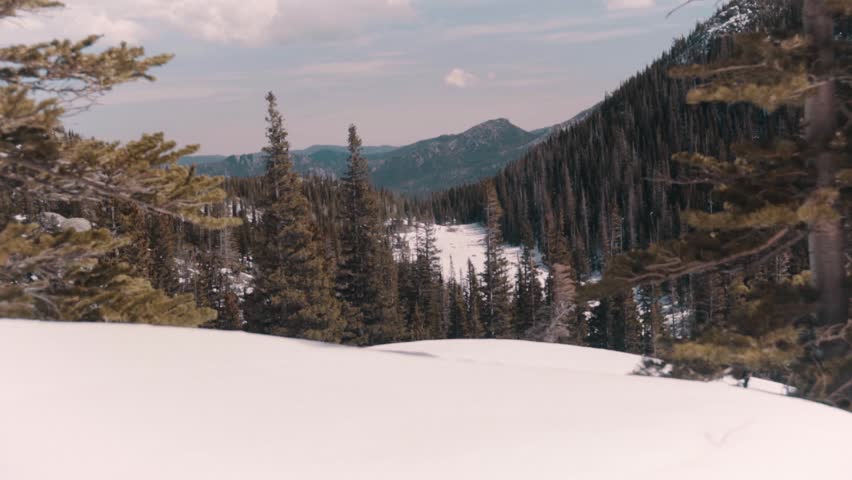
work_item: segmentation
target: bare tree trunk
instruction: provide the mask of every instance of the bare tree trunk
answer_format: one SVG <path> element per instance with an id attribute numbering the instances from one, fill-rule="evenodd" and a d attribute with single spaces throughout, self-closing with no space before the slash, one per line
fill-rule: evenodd
<path id="1" fill-rule="evenodd" d="M 837 128 L 837 103 L 834 81 L 826 76 L 834 61 L 834 52 L 832 44 L 834 33 L 834 21 L 826 11 L 824 0 L 804 0 L 804 23 L 805 33 L 810 36 L 818 52 L 819 60 L 817 71 L 821 83 L 813 94 L 807 98 L 805 106 L 805 137 L 810 146 L 819 152 L 813 160 L 818 173 L 817 183 L 819 188 L 835 188 L 836 165 L 828 148 Z M 845 289 L 845 250 L 842 221 L 843 220 L 820 221 L 812 225 L 809 237 L 810 263 L 816 287 L 820 293 L 818 312 L 819 323 L 825 325 L 847 322 L 848 313 L 848 294 Z"/>

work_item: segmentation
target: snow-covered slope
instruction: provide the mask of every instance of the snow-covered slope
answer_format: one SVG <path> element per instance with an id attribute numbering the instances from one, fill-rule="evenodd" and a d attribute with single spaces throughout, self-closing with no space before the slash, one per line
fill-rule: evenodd
<path id="1" fill-rule="evenodd" d="M 0 478 L 14 480 L 136 480 L 331 479 L 363 480 L 635 479 L 676 480 L 844 478 L 848 473 L 848 446 L 852 440 L 852 415 L 813 403 L 729 387 L 618 374 L 629 363 L 621 354 L 512 342 L 446 342 L 413 346 L 415 350 L 472 352 L 468 362 L 443 360 L 429 356 L 356 349 L 239 333 L 117 325 L 0 321 Z"/>
<path id="2" fill-rule="evenodd" d="M 435 225 L 436 246 L 440 251 L 439 255 L 441 262 L 444 278 L 449 278 L 452 273 L 457 279 L 466 275 L 468 258 L 472 262 L 478 273 L 483 272 L 485 260 L 485 228 L 479 224 L 466 224 L 462 225 Z M 505 255 L 510 267 L 509 271 L 510 279 L 514 281 L 522 248 L 515 246 L 505 246 Z M 412 252 L 416 251 L 416 232 L 414 227 L 409 227 L 402 235 L 408 242 Z M 543 283 L 547 277 L 547 271 L 541 263 L 541 255 L 536 251 L 536 258 L 539 264 L 540 279 Z"/>
<path id="3" fill-rule="evenodd" d="M 632 375 L 643 367 L 643 356 L 614 351 L 573 346 L 538 343 L 525 341 L 479 340 L 455 340 L 453 341 L 425 341 L 377 346 L 371 348 L 375 350 L 433 357 L 444 361 L 509 366 L 561 369 L 570 371 L 616 375 Z M 780 383 L 758 378 L 751 378 L 748 386 L 751 391 L 787 396 L 789 387 Z M 732 376 L 719 380 L 719 384 L 741 388 L 741 382 Z"/>

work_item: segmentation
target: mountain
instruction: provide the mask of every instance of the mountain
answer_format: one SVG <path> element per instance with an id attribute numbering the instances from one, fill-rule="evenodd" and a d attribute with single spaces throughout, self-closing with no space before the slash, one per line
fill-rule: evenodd
<path id="1" fill-rule="evenodd" d="M 475 126 L 460 134 L 443 136 L 426 140 L 374 157 L 382 163 L 374 172 L 373 180 L 376 185 L 392 191 L 407 193 L 422 193 L 471 182 L 493 175 L 510 162 L 521 157 L 528 147 L 540 137 L 514 125 L 506 119 L 496 119 Z"/>
<path id="2" fill-rule="evenodd" d="M 487 121 L 458 134 L 444 135 L 401 147 L 383 146 L 369 146 L 362 148 L 373 172 L 373 181 L 379 187 L 401 193 L 420 194 L 473 182 L 494 175 L 511 162 L 522 157 L 527 150 L 584 119 L 598 106 L 595 106 L 560 124 L 527 132 L 504 118 Z M 345 173 L 348 157 L 347 147 L 331 145 L 315 145 L 302 150 L 292 150 L 295 171 L 303 175 L 313 175 L 339 178 Z M 200 174 L 237 177 L 259 176 L 265 172 L 265 161 L 261 153 L 226 156 L 214 155 L 185 157 L 179 162 L 184 165 L 195 165 Z"/>

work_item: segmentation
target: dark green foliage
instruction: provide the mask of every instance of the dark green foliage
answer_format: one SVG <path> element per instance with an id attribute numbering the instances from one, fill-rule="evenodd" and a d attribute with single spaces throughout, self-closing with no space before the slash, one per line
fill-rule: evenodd
<path id="1" fill-rule="evenodd" d="M 515 334 L 513 326 L 510 285 L 508 275 L 508 264 L 503 249 L 503 240 L 500 223 L 502 214 L 502 210 L 497 197 L 496 191 L 492 186 L 486 190 L 486 214 L 485 263 L 484 270 L 481 274 L 481 286 L 483 298 L 482 320 L 487 338 L 512 338 Z"/>
<path id="2" fill-rule="evenodd" d="M 447 337 L 453 339 L 470 338 L 468 331 L 470 327 L 468 317 L 468 309 L 465 300 L 465 295 L 463 287 L 453 276 L 447 285 L 449 309 L 449 328 Z M 475 331 L 470 333 L 475 336 Z"/>
<path id="3" fill-rule="evenodd" d="M 417 226 L 416 237 L 417 248 L 415 262 L 415 291 L 416 299 L 428 329 L 429 338 L 434 339 L 446 338 L 448 331 L 448 327 L 445 323 L 443 312 L 443 300 L 442 295 L 444 288 L 438 250 L 436 246 L 435 228 L 433 224 L 429 223 Z"/>
<path id="4" fill-rule="evenodd" d="M 635 301 L 633 291 L 627 291 L 616 296 L 613 301 L 614 310 L 612 314 L 613 319 L 611 337 L 609 344 L 609 348 L 620 351 L 637 354 L 642 354 L 644 349 L 642 339 L 642 326 L 637 305 Z"/>
<path id="5" fill-rule="evenodd" d="M 362 345 L 395 342 L 405 337 L 405 330 L 396 305 L 396 291 L 392 288 L 396 283 L 396 270 L 390 245 L 382 227 L 377 196 L 369 181 L 369 171 L 367 161 L 361 154 L 362 143 L 354 125 L 349 128 L 349 168 L 342 185 L 342 209 L 340 216 L 342 253 L 337 276 L 337 289 L 339 297 L 346 305 L 344 312 L 348 322 L 345 337 L 347 343 Z"/>
<path id="6" fill-rule="evenodd" d="M 467 287 L 465 290 L 465 302 L 467 306 L 466 317 L 467 321 L 465 330 L 466 338 L 482 338 L 485 333 L 485 328 L 482 322 L 482 313 L 484 309 L 484 303 L 478 275 L 471 261 L 468 259 L 467 270 Z"/>
<path id="7" fill-rule="evenodd" d="M 774 138 L 758 137 L 731 147 L 729 159 L 695 152 L 694 147 L 673 157 L 680 170 L 674 183 L 699 186 L 710 195 L 707 202 L 684 211 L 682 219 L 687 229 L 678 239 L 660 242 L 647 249 L 629 252 L 608 264 L 606 281 L 585 292 L 592 295 L 637 284 L 658 284 L 690 275 L 699 276 L 692 284 L 701 290 L 691 298 L 694 318 L 665 358 L 674 364 L 674 375 L 713 378 L 734 371 L 780 377 L 796 382 L 812 377 L 822 361 L 811 353 L 821 337 L 802 336 L 803 326 L 824 332 L 848 323 L 849 295 L 844 260 L 849 258 L 843 230 L 842 170 L 849 167 L 848 135 L 852 122 L 840 127 L 837 121 L 839 110 L 852 98 L 842 85 L 849 65 L 834 61 L 849 49 L 846 40 L 838 40 L 834 19 L 823 0 L 804 0 L 802 24 L 790 23 L 772 33 L 734 35 L 727 55 L 710 63 L 672 68 L 671 75 L 681 78 L 697 77 L 704 81 L 690 91 L 686 99 L 691 105 L 706 102 L 748 103 L 774 112 L 782 107 L 803 107 L 802 123 Z M 794 277 L 781 273 L 766 275 L 766 264 L 789 253 L 808 238 L 810 271 Z M 838 390 L 802 389 L 803 394 L 837 404 L 844 380 L 842 362 L 831 364 L 841 370 L 822 369 Z M 724 272 L 732 281 L 731 288 L 715 286 L 718 279 L 713 272 Z M 827 365 L 848 354 L 848 349 L 838 356 L 829 355 Z"/>
<path id="8" fill-rule="evenodd" d="M 339 306 L 333 294 L 333 285 L 326 260 L 320 253 L 321 245 L 317 240 L 307 200 L 303 194 L 298 176 L 292 171 L 286 132 L 274 95 L 268 94 L 267 136 L 269 143 L 265 150 L 268 159 L 266 181 L 268 185 L 267 207 L 261 218 L 257 236 L 257 243 L 253 249 L 256 271 L 254 291 L 247 300 L 246 315 L 247 327 L 250 331 L 339 343 L 343 339 L 344 325 Z"/>
<path id="9" fill-rule="evenodd" d="M 532 250 L 529 246 L 525 245 L 521 256 L 518 260 L 519 266 L 515 283 L 514 304 L 515 332 L 516 338 L 524 338 L 527 333 L 534 325 L 537 316 L 543 305 L 543 290 L 538 277 L 538 268 L 534 259 Z"/>
<path id="10" fill-rule="evenodd" d="M 144 135 L 137 141 L 121 144 L 82 138 L 62 128 L 60 117 L 91 105 L 86 103 L 110 91 L 114 86 L 136 80 L 153 80 L 149 70 L 167 63 L 171 55 L 145 57 L 144 48 L 125 45 L 92 51 L 99 37 L 93 34 L 79 41 L 59 40 L 31 45 L 16 45 L 0 48 L 0 62 L 5 66 L 0 73 L 0 188 L 7 199 L 37 199 L 37 204 L 23 208 L 29 218 L 50 206 L 63 205 L 92 220 L 100 204 L 141 220 L 145 211 L 209 227 L 222 227 L 236 223 L 226 219 L 211 219 L 199 213 L 205 205 L 225 198 L 218 179 L 196 176 L 192 169 L 175 165 L 179 158 L 195 151 L 197 147 L 179 148 L 160 134 Z M 89 222 L 78 219 L 76 227 L 60 229 L 10 222 L 7 215 L 0 237 L 0 307 L 5 315 L 17 315 L 51 319 L 138 322 L 195 326 L 216 316 L 212 310 L 197 308 L 191 296 L 168 297 L 141 277 L 152 267 L 149 244 L 130 245 L 130 237 L 143 238 L 136 224 L 131 228 L 119 228 L 120 217 L 106 224 L 115 231 L 105 229 L 89 230 Z M 62 3 L 42 0 L 1 0 L 0 19 L 47 8 L 60 7 Z M 132 266 L 122 259 L 122 255 L 134 262 Z M 115 233 L 129 236 L 114 238 Z"/>

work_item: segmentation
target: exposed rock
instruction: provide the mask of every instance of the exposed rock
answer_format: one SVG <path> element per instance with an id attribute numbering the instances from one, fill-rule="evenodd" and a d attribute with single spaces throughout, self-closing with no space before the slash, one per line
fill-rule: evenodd
<path id="1" fill-rule="evenodd" d="M 60 232 L 68 230 L 73 230 L 77 232 L 85 232 L 92 229 L 92 223 L 83 218 L 66 218 L 59 214 L 52 212 L 45 212 L 38 216 L 38 222 L 46 231 L 53 232 Z"/>

